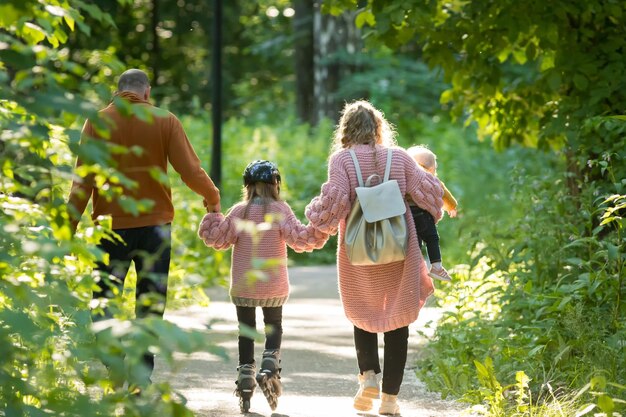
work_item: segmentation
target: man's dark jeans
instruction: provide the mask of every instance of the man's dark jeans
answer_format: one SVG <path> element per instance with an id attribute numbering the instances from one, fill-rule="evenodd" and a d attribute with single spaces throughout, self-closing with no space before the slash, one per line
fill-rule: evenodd
<path id="1" fill-rule="evenodd" d="M 122 293 L 125 279 L 129 270 L 131 262 L 134 262 L 137 274 L 136 297 L 136 318 L 142 318 L 152 315 L 162 318 L 165 307 L 171 251 L 171 225 L 149 226 L 125 229 L 116 229 L 115 231 L 121 238 L 123 242 L 105 240 L 101 241 L 99 248 L 109 254 L 109 265 L 98 263 L 97 269 L 109 275 L 113 275 L 115 279 L 103 276 L 102 280 L 99 284 L 100 290 L 94 291 L 93 298 L 110 298 L 113 287 L 117 289 L 118 293 Z M 144 356 L 144 363 L 151 372 L 154 367 L 154 355 L 147 352 Z M 106 311 L 107 315 L 110 316 L 110 312 Z"/>
<path id="2" fill-rule="evenodd" d="M 433 216 L 427 211 L 417 206 L 410 206 L 414 221 L 420 249 L 422 245 L 422 241 L 426 243 L 427 252 L 430 264 L 437 262 L 441 262 L 441 256 L 439 244 L 439 236 Z"/>

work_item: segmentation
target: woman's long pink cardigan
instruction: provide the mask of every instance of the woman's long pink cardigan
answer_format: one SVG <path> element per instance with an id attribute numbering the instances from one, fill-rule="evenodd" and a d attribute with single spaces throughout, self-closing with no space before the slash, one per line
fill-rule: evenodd
<path id="1" fill-rule="evenodd" d="M 313 199 L 304 212 L 311 225 L 328 234 L 339 233 L 337 258 L 339 290 L 346 316 L 356 327 L 373 333 L 390 331 L 408 325 L 416 320 L 420 309 L 433 291 L 433 285 L 420 250 L 411 212 L 408 207 L 405 214 L 409 232 L 406 260 L 383 265 L 367 266 L 354 266 L 348 260 L 343 243 L 346 221 L 356 196 L 355 189 L 358 185 L 354 164 L 346 148 L 331 155 L 328 168 L 328 178 L 321 188 L 321 194 Z M 416 204 L 430 212 L 437 222 L 441 217 L 443 190 L 438 179 L 419 168 L 403 148 L 394 147 L 390 178 L 398 181 L 402 194 L 414 200 Z M 369 145 L 357 145 L 352 147 L 358 159 L 364 180 L 373 173 L 384 174 L 388 148 L 377 144 L 375 150 Z"/>

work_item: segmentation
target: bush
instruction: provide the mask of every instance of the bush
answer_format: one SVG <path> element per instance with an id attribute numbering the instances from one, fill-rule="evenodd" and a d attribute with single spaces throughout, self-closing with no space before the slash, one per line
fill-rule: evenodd
<path id="1" fill-rule="evenodd" d="M 512 205 L 506 216 L 478 233 L 471 263 L 457 286 L 452 287 L 444 303 L 452 307 L 440 324 L 421 364 L 421 373 L 433 388 L 448 394 L 458 395 L 476 403 L 487 400 L 476 377 L 473 361 L 483 362 L 487 357 L 493 358 L 494 377 L 498 380 L 513 381 L 517 372 L 522 370 L 530 377 L 529 388 L 535 398 L 548 398 L 545 387 L 552 386 L 557 394 L 574 393 L 599 374 L 608 381 L 619 381 L 626 373 L 624 302 L 626 291 L 624 284 L 625 250 L 623 231 L 624 196 L 616 193 L 623 189 L 623 165 L 617 149 L 623 149 L 624 139 L 617 136 L 610 148 L 593 145 L 593 134 L 614 135 L 624 129 L 613 121 L 602 120 L 591 124 L 586 132 L 590 149 L 595 150 L 598 159 L 588 159 L 576 176 L 558 155 L 539 155 L 532 161 L 526 158 L 511 175 Z M 607 384 L 607 395 L 618 394 L 616 386 Z"/>

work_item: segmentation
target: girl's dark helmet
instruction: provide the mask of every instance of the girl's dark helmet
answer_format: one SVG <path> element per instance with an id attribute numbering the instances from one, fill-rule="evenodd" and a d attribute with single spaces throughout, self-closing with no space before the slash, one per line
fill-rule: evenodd
<path id="1" fill-rule="evenodd" d="M 271 184 L 277 184 L 281 182 L 280 172 L 275 164 L 266 160 L 257 160 L 250 163 L 245 169 L 243 175 L 243 181 L 245 186 L 258 182 L 263 182 Z"/>

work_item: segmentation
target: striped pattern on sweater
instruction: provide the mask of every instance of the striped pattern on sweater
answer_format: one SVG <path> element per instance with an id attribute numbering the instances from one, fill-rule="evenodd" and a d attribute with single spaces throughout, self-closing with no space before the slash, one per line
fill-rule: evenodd
<path id="1" fill-rule="evenodd" d="M 356 196 L 355 189 L 358 185 L 356 172 L 348 150 L 344 149 L 330 156 L 327 182 L 322 185 L 320 195 L 314 198 L 306 208 L 305 213 L 311 224 L 325 233 L 332 234 L 339 232 L 338 247 L 338 267 L 339 291 L 346 316 L 356 327 L 371 332 L 385 332 L 409 325 L 417 319 L 419 311 L 433 291 L 433 286 L 419 247 L 414 227 L 410 226 L 406 260 L 383 265 L 365 266 L 353 266 L 348 260 L 343 243 L 347 218 Z M 418 167 L 404 149 L 394 147 L 390 179 L 397 179 L 401 192 L 421 207 L 430 212 L 437 222 L 442 217 L 443 191 L 438 179 Z M 387 152 L 387 148 L 382 146 L 358 145 L 352 147 L 356 154 L 364 179 L 375 173 L 384 174 Z M 407 207 L 406 215 L 407 225 L 414 225 L 411 212 Z"/>
<path id="2" fill-rule="evenodd" d="M 207 246 L 220 250 L 227 249 L 234 245 L 232 253 L 230 296 L 233 303 L 239 306 L 277 307 L 283 305 L 289 294 L 289 281 L 287 265 L 287 245 L 297 252 L 308 252 L 323 247 L 329 236 L 309 226 L 303 225 L 296 217 L 289 205 L 282 201 L 274 201 L 266 207 L 260 204 L 250 204 L 247 220 L 258 224 L 268 221 L 272 224 L 267 230 L 259 227 L 257 237 L 250 234 L 251 228 L 245 226 L 244 218 L 246 203 L 240 203 L 232 207 L 227 216 L 217 213 L 210 213 L 205 215 L 199 227 L 198 234 Z"/>

